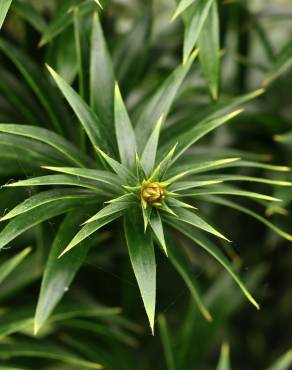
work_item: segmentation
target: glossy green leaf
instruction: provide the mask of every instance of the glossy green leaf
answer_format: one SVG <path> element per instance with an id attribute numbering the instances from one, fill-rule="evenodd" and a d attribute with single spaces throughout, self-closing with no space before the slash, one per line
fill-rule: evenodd
<path id="1" fill-rule="evenodd" d="M 132 209 L 127 211 L 125 218 L 124 227 L 127 244 L 131 262 L 138 284 L 141 294 L 150 325 L 152 333 L 154 333 L 154 322 L 156 298 L 156 267 L 155 256 L 152 239 L 149 230 L 145 233 L 141 215 L 138 209 Z"/>
<path id="2" fill-rule="evenodd" d="M 116 82 L 115 89 L 115 99 L 114 103 L 115 121 L 115 129 L 117 141 L 121 163 L 131 169 L 135 168 L 136 158 L 136 151 L 137 151 L 135 134 L 126 108 L 121 95 L 118 84 Z"/>
<path id="3" fill-rule="evenodd" d="M 0 132 L 7 133 L 13 135 L 25 137 L 44 143 L 48 145 L 53 148 L 63 156 L 68 159 L 76 165 L 83 167 L 92 164 L 91 160 L 86 156 L 79 151 L 76 147 L 64 138 L 60 136 L 52 131 L 39 127 L 31 126 L 27 125 L 9 124 L 0 124 Z"/>
<path id="4" fill-rule="evenodd" d="M 211 8 L 208 15 L 198 39 L 199 57 L 203 72 L 207 80 L 211 96 L 215 101 L 218 97 L 219 93 L 220 71 L 220 41 L 219 18 L 218 11 L 217 0 L 214 0 L 211 5 Z"/>
<path id="5" fill-rule="evenodd" d="M 165 153 L 168 148 L 172 145 L 180 140 L 180 136 L 187 132 L 191 132 L 192 129 L 194 129 L 194 123 L 197 122 L 196 126 L 200 124 L 205 121 L 210 121 L 217 118 L 221 115 L 225 115 L 236 108 L 259 96 L 264 93 L 264 89 L 259 89 L 249 93 L 237 97 L 226 99 L 228 100 L 222 98 L 218 101 L 208 105 L 196 113 L 196 122 L 194 119 L 194 112 L 192 111 L 190 118 L 179 124 L 175 124 L 171 126 L 161 134 L 161 141 L 163 144 L 162 152 Z"/>
<path id="6" fill-rule="evenodd" d="M 158 144 L 161 127 L 162 126 L 164 117 L 162 116 L 161 116 L 158 121 L 151 134 L 146 144 L 141 157 L 141 164 L 145 171 L 147 176 L 151 176 L 150 175 L 153 169 L 155 162 Z"/>
<path id="7" fill-rule="evenodd" d="M 272 179 L 259 177 L 248 176 L 228 174 L 220 174 L 216 175 L 209 175 L 203 176 L 203 180 L 194 181 L 186 182 L 186 184 L 183 183 L 177 187 L 192 186 L 192 183 L 196 184 L 196 182 L 198 183 L 202 182 L 202 183 L 206 182 L 206 184 L 206 185 L 210 185 L 207 182 L 210 181 L 210 182 L 214 181 L 215 184 L 217 180 L 219 182 L 217 183 L 224 182 L 234 181 L 237 182 L 242 182 L 261 183 L 269 185 L 278 186 L 288 187 L 292 186 L 292 182 Z M 200 179 L 202 178 L 200 175 Z"/>
<path id="8" fill-rule="evenodd" d="M 156 238 L 163 249 L 166 255 L 168 255 L 167 248 L 164 235 L 163 226 L 159 212 L 157 210 L 153 210 L 155 211 L 151 212 L 150 221 L 150 225 Z"/>
<path id="9" fill-rule="evenodd" d="M 60 90 L 63 94 L 66 99 L 78 118 L 89 138 L 93 146 L 99 146 L 105 150 L 109 150 L 110 146 L 108 141 L 109 133 L 102 124 L 99 119 L 85 102 L 66 81 L 55 72 L 51 67 L 47 66 L 48 69 Z"/>
<path id="10" fill-rule="evenodd" d="M 180 0 L 177 6 L 176 7 L 175 11 L 172 17 L 172 20 L 176 19 L 180 14 L 184 12 L 187 8 L 197 0 Z"/>
<path id="11" fill-rule="evenodd" d="M 177 271 L 184 281 L 188 288 L 194 301 L 198 308 L 201 313 L 206 320 L 210 322 L 212 321 L 212 317 L 202 299 L 194 274 L 187 258 L 180 249 L 182 247 L 179 245 L 170 245 L 169 249 L 169 258 L 171 262 Z"/>
<path id="12" fill-rule="evenodd" d="M 64 200 L 68 201 L 72 200 L 73 203 L 77 198 L 77 200 L 89 198 L 93 196 L 91 192 L 87 192 L 79 190 L 71 189 L 66 189 L 61 190 L 61 189 L 45 191 L 32 196 L 21 203 L 14 208 L 1 218 L 0 221 L 4 221 L 13 218 L 22 214 L 33 210 L 36 208 L 41 207 L 47 204 L 64 201 Z"/>
<path id="13" fill-rule="evenodd" d="M 158 317 L 158 324 L 160 336 L 162 344 L 167 365 L 167 370 L 176 370 L 177 368 L 175 362 L 174 350 L 171 342 L 171 338 L 167 324 L 165 317 L 162 313 Z"/>
<path id="14" fill-rule="evenodd" d="M 292 41 L 290 40 L 282 49 L 276 57 L 275 57 L 269 72 L 266 78 L 263 83 L 264 86 L 268 85 L 280 75 L 290 68 L 292 64 Z"/>
<path id="15" fill-rule="evenodd" d="M 10 6 L 11 6 L 12 0 L 2 0 L 0 6 L 0 30 L 2 26 L 5 18 Z"/>
<path id="16" fill-rule="evenodd" d="M 209 240 L 201 233 L 197 230 L 182 222 L 174 218 L 167 218 L 167 222 L 199 245 L 218 261 L 229 273 L 240 288 L 249 301 L 259 310 L 259 306 L 258 304 L 251 295 L 237 274 L 234 270 L 231 264 L 225 256 L 216 245 Z"/>
<path id="17" fill-rule="evenodd" d="M 119 162 L 112 158 L 100 149 L 101 148 L 95 147 L 96 151 L 113 170 L 120 178 L 127 182 L 128 180 L 133 181 L 135 181 L 135 178 L 128 168 L 121 164 Z"/>
<path id="18" fill-rule="evenodd" d="M 137 140 L 139 150 L 143 150 L 147 140 L 149 137 L 155 125 L 158 121 L 162 114 L 164 114 L 165 120 L 170 109 L 182 83 L 199 52 L 195 51 L 188 59 L 186 63 L 177 67 L 158 89 L 150 99 L 143 110 L 140 115 L 135 129 Z"/>
<path id="19" fill-rule="evenodd" d="M 170 191 L 177 192 L 179 191 L 191 189 L 199 187 L 199 188 L 202 187 L 208 186 L 222 182 L 223 181 L 218 180 L 214 179 L 216 180 L 202 180 L 186 181 L 182 181 L 173 183 L 169 189 Z"/>
<path id="20" fill-rule="evenodd" d="M 70 198 L 48 203 L 36 208 L 29 211 L 24 214 L 20 215 L 14 219 L 9 222 L 0 233 L 0 249 L 1 249 L 10 242 L 25 231 L 47 220 L 74 209 L 74 208 L 83 206 L 87 203 L 86 197 L 82 196 L 75 199 Z M 88 201 L 89 203 L 93 200 Z"/>
<path id="21" fill-rule="evenodd" d="M 90 245 L 86 241 L 80 248 L 76 248 L 70 253 L 58 260 L 58 257 L 74 235 L 80 224 L 84 219 L 84 215 L 79 212 L 72 212 L 67 215 L 61 225 L 56 235 L 53 243 L 51 247 L 49 256 L 45 268 L 36 310 L 34 322 L 34 332 L 37 333 L 51 314 L 53 310 L 68 289 L 75 275 L 84 261 Z"/>
<path id="22" fill-rule="evenodd" d="M 137 203 L 137 199 L 135 195 L 133 194 L 126 194 L 118 198 L 115 198 L 112 202 L 104 207 L 92 217 L 85 221 L 85 224 L 93 222 L 121 211 L 123 211 L 129 208 Z"/>
<path id="23" fill-rule="evenodd" d="M 101 194 L 103 193 L 99 186 L 98 188 L 98 183 L 93 181 L 83 180 L 75 176 L 67 175 L 60 175 L 51 175 L 35 177 L 26 180 L 22 180 L 4 185 L 4 187 L 20 187 L 43 186 L 57 185 L 66 186 L 77 186 L 89 189 L 97 192 Z"/>
<path id="24" fill-rule="evenodd" d="M 292 350 L 290 349 L 289 351 L 282 356 L 271 366 L 266 370 L 289 370 L 292 364 Z"/>
<path id="25" fill-rule="evenodd" d="M 62 257 L 73 248 L 86 239 L 91 235 L 103 227 L 117 218 L 121 216 L 121 212 L 118 212 L 105 217 L 96 221 L 94 221 L 84 225 L 77 233 L 62 252 L 59 256 L 58 258 Z"/>
<path id="26" fill-rule="evenodd" d="M 100 119 L 102 124 L 107 130 L 111 131 L 114 127 L 114 76 L 112 66 L 111 58 L 107 47 L 105 38 L 103 33 L 98 14 L 96 11 L 93 17 L 91 41 L 90 62 L 90 106 Z"/>
<path id="27" fill-rule="evenodd" d="M 13 272 L 13 271 L 23 260 L 31 251 L 31 247 L 27 247 L 29 248 L 25 248 L 25 249 L 1 264 L 0 267 L 0 284 L 5 280 L 7 276 Z"/>
<path id="28" fill-rule="evenodd" d="M 234 111 L 216 119 L 203 121 L 194 126 L 194 128 L 180 135 L 180 137 L 175 139 L 178 143 L 176 151 L 173 160 L 173 162 L 177 160 L 188 148 L 210 132 L 227 122 L 231 120 L 235 117 L 242 112 L 242 108 L 238 110 Z"/>
<path id="29" fill-rule="evenodd" d="M 196 43 L 208 16 L 209 11 L 214 0 L 201 0 L 193 4 L 190 16 L 187 22 L 184 36 L 183 55 L 183 60 L 185 64 L 190 55 Z"/>
<path id="30" fill-rule="evenodd" d="M 185 209 L 181 208 L 177 208 L 176 207 L 175 212 L 179 220 L 186 223 L 196 227 L 225 240 L 229 241 L 226 237 L 219 232 L 210 225 L 203 219 L 195 213 L 192 211 Z"/>
<path id="31" fill-rule="evenodd" d="M 229 345 L 226 343 L 225 343 L 222 345 L 220 357 L 216 370 L 231 370 L 230 361 L 229 349 Z"/>
<path id="32" fill-rule="evenodd" d="M 201 189 L 200 189 L 193 191 L 189 191 L 185 192 L 179 195 L 182 196 L 188 196 L 193 197 L 207 195 L 223 195 L 238 196 L 251 198 L 264 200 L 269 201 L 275 201 L 279 202 L 281 200 L 279 199 L 274 197 L 259 193 L 248 191 L 243 190 L 233 187 L 225 185 L 215 185 L 209 188 Z"/>
<path id="33" fill-rule="evenodd" d="M 82 26 L 78 7 L 73 10 L 74 14 L 74 35 L 75 43 L 76 55 L 78 70 L 78 75 L 79 85 L 78 83 L 80 97 L 84 98 L 85 96 L 85 90 L 84 69 L 85 69 L 83 57 L 82 40 L 82 35 L 81 28 Z"/>

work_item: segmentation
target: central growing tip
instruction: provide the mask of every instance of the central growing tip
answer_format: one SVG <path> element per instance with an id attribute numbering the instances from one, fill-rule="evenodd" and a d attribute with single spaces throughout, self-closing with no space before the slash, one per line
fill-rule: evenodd
<path id="1" fill-rule="evenodd" d="M 150 182 L 144 181 L 141 187 L 141 200 L 144 206 L 145 205 L 156 206 L 160 206 L 162 201 L 165 197 L 165 187 L 166 186 L 161 183 L 157 182 Z"/>

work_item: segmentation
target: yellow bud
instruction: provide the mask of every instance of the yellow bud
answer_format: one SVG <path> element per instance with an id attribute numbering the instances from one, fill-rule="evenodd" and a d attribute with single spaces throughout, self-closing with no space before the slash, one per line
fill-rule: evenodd
<path id="1" fill-rule="evenodd" d="M 149 205 L 153 206 L 157 206 L 161 205 L 162 200 L 165 198 L 165 189 L 164 191 L 165 186 L 162 184 L 158 182 L 154 182 L 148 183 L 146 182 L 142 185 L 141 190 L 141 200 Z"/>

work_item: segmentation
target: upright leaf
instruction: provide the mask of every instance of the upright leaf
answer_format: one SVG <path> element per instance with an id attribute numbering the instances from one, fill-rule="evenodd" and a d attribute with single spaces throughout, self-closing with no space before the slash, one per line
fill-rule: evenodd
<path id="1" fill-rule="evenodd" d="M 138 209 L 134 209 L 128 210 L 125 216 L 124 223 L 124 227 L 127 244 L 131 262 L 139 287 L 145 308 L 149 321 L 152 332 L 154 334 L 154 320 L 155 314 L 156 292 L 156 269 L 155 256 L 151 234 L 148 230 L 145 234 L 141 215 Z"/>
<path id="2" fill-rule="evenodd" d="M 139 117 L 135 130 L 137 139 L 138 149 L 142 151 L 144 148 L 145 144 L 151 133 L 155 125 L 163 113 L 165 118 L 166 118 L 181 85 L 184 79 L 191 67 L 198 53 L 196 50 L 188 59 L 185 64 L 178 66 L 172 73 L 157 90 L 146 105 Z"/>
<path id="3" fill-rule="evenodd" d="M 215 101 L 218 97 L 220 76 L 220 54 L 219 56 L 220 43 L 219 36 L 220 36 L 218 11 L 217 0 L 214 0 L 212 4 L 208 15 L 198 39 L 199 57 L 203 72 L 207 80 L 211 96 Z"/>
<path id="4" fill-rule="evenodd" d="M 225 343 L 222 345 L 220 358 L 217 366 L 216 370 L 231 370 L 229 354 L 229 345 L 226 343 Z"/>
<path id="5" fill-rule="evenodd" d="M 7 13 L 12 2 L 12 0 L 1 0 L 0 7 L 0 30 L 2 26 Z"/>
<path id="6" fill-rule="evenodd" d="M 194 47 L 203 28 L 209 12 L 212 4 L 214 0 L 201 0 L 192 5 L 192 11 L 186 25 L 184 37 L 183 54 L 183 62 L 186 63 Z"/>
<path id="7" fill-rule="evenodd" d="M 150 175 L 153 169 L 155 162 L 157 150 L 160 131 L 163 121 L 164 116 L 161 116 L 158 121 L 151 134 L 146 144 L 141 157 L 141 164 L 145 171 L 147 176 L 151 176 Z"/>
<path id="8" fill-rule="evenodd" d="M 114 126 L 114 77 L 110 55 L 106 43 L 100 22 L 99 17 L 96 11 L 93 17 L 91 41 L 90 62 L 90 103 L 92 110 L 96 113 L 107 130 L 111 132 Z"/>
<path id="9" fill-rule="evenodd" d="M 115 89 L 115 101 L 114 105 L 115 119 L 115 129 L 117 141 L 121 162 L 123 164 L 129 168 L 134 169 L 136 161 L 136 150 L 137 152 L 136 143 L 136 139 L 134 131 L 126 108 L 121 95 L 118 84 L 116 82 Z"/>
<path id="10" fill-rule="evenodd" d="M 51 67 L 47 66 L 48 69 L 56 83 L 71 107 L 75 113 L 87 134 L 92 144 L 92 145 L 101 147 L 110 152 L 111 152 L 109 141 L 110 132 L 106 128 L 99 119 L 85 102 L 66 81 L 55 72 Z"/>
<path id="11" fill-rule="evenodd" d="M 172 17 L 172 20 L 176 19 L 179 15 L 183 13 L 191 4 L 199 0 L 180 0 L 177 6 L 176 7 L 175 11 Z"/>

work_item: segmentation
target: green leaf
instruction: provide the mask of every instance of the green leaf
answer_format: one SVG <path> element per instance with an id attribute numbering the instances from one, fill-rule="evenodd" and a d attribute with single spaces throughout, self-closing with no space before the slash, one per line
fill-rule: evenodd
<path id="1" fill-rule="evenodd" d="M 292 131 L 289 132 L 284 134 L 279 135 L 275 135 L 274 138 L 275 141 L 286 144 L 292 145 Z"/>
<path id="2" fill-rule="evenodd" d="M 209 196 L 204 199 L 205 200 L 210 201 L 210 202 L 226 206 L 235 209 L 252 217 L 256 219 L 263 224 L 282 237 L 290 241 L 292 241 L 292 235 L 282 230 L 273 224 L 265 218 L 257 213 L 252 211 L 247 208 L 229 200 L 216 196 Z"/>
<path id="3" fill-rule="evenodd" d="M 180 191 L 185 190 L 191 189 L 199 187 L 203 187 L 215 184 L 222 182 L 223 181 L 219 180 L 213 179 L 215 180 L 202 180 L 186 181 L 176 182 L 171 185 L 169 189 L 169 191 L 176 192 Z"/>
<path id="4" fill-rule="evenodd" d="M 43 345 L 30 341 L 22 342 L 14 342 L 10 344 L 2 343 L 0 345 L 0 358 L 5 359 L 8 357 L 10 358 L 19 357 L 26 357 L 34 359 L 34 362 L 38 358 L 42 358 L 51 360 L 60 361 L 80 368 L 95 369 L 102 369 L 103 366 L 95 362 L 87 361 L 80 358 L 69 352 L 66 352 L 58 347 L 48 345 L 44 344 Z"/>
<path id="5" fill-rule="evenodd" d="M 136 196 L 133 194 L 126 194 L 118 198 L 113 199 L 112 202 L 103 208 L 93 216 L 84 222 L 84 224 L 90 223 L 111 215 L 124 210 L 134 205 L 137 201 Z"/>
<path id="6" fill-rule="evenodd" d="M 199 216 L 193 212 L 189 210 L 181 208 L 177 208 L 176 207 L 175 212 L 177 216 L 180 221 L 184 222 L 196 227 L 225 240 L 229 241 L 227 238 L 215 229 Z"/>
<path id="7" fill-rule="evenodd" d="M 202 298 L 198 287 L 196 281 L 194 274 L 188 260 L 181 250 L 180 251 L 181 246 L 171 245 L 171 243 L 168 249 L 169 251 L 169 258 L 171 262 L 177 271 L 184 281 L 190 291 L 191 295 L 199 310 L 205 319 L 210 322 L 212 321 L 212 317 L 204 303 Z"/>
<path id="8" fill-rule="evenodd" d="M 237 188 L 225 185 L 213 185 L 212 187 L 204 189 L 197 189 L 199 190 L 183 193 L 182 192 L 179 196 L 187 196 L 193 197 L 207 195 L 212 195 L 221 194 L 233 196 L 239 196 L 258 199 L 269 201 L 277 201 L 277 202 L 281 201 L 280 199 L 270 196 L 267 195 L 254 192 L 242 190 Z"/>
<path id="9" fill-rule="evenodd" d="M 149 137 L 155 125 L 158 121 L 162 114 L 164 114 L 165 120 L 181 85 L 184 79 L 198 54 L 196 50 L 190 57 L 185 64 L 178 66 L 172 73 L 163 83 L 149 100 L 139 117 L 135 130 L 139 150 L 143 150 L 147 140 Z"/>
<path id="10" fill-rule="evenodd" d="M 193 209 L 193 210 L 197 209 L 197 208 L 187 203 L 183 202 L 176 198 L 172 197 L 167 197 L 166 202 L 170 207 L 175 207 Z"/>
<path id="11" fill-rule="evenodd" d="M 100 22 L 99 17 L 97 12 L 95 12 L 93 17 L 91 41 L 90 62 L 90 106 L 100 119 L 105 128 L 111 132 L 114 127 L 114 77 L 110 55 L 106 43 Z M 114 143 L 113 139 L 111 143 Z"/>
<path id="12" fill-rule="evenodd" d="M 23 330 L 30 327 L 32 323 L 32 319 L 30 318 L 26 318 L 24 319 L 17 319 L 7 323 L 3 324 L 0 325 L 0 339 L 2 339 L 10 335 Z M 0 368 L 1 370 L 1 366 Z"/>
<path id="13" fill-rule="evenodd" d="M 93 180 L 110 185 L 114 188 L 119 189 L 120 192 L 121 190 L 121 182 L 118 177 L 114 174 L 108 171 L 84 168 L 64 167 L 43 166 L 45 167 L 42 167 L 51 171 L 59 172 L 79 177 Z"/>
<path id="14" fill-rule="evenodd" d="M 108 193 L 104 191 L 98 187 L 98 182 L 94 183 L 93 181 L 83 180 L 77 177 L 68 175 L 60 175 L 51 175 L 35 177 L 26 180 L 22 180 L 4 185 L 4 187 L 24 187 L 39 186 L 58 185 L 77 186 L 89 189 L 98 192 L 98 193 L 107 195 Z"/>
<path id="15" fill-rule="evenodd" d="M 65 2 L 60 4 L 62 5 L 54 16 L 51 22 L 44 31 L 41 39 L 38 46 L 41 47 L 43 46 L 65 30 L 69 26 L 73 23 L 74 15 L 73 6 L 79 6 L 79 12 L 81 16 L 88 14 L 93 10 L 95 5 L 93 0 L 79 0 L 77 1 L 63 1 Z"/>
<path id="16" fill-rule="evenodd" d="M 183 54 L 183 60 L 185 64 L 190 55 L 197 41 L 206 20 L 212 4 L 214 0 L 202 0 L 196 2 L 192 8 L 192 11 L 186 25 L 184 37 Z"/>
<path id="17" fill-rule="evenodd" d="M 249 176 L 237 175 L 222 174 L 218 175 L 207 175 L 199 178 L 203 180 L 186 182 L 182 182 L 181 185 L 174 184 L 173 188 L 180 188 L 179 187 L 187 189 L 189 187 L 187 186 L 193 187 L 192 184 L 200 183 L 204 183 L 205 182 L 206 184 L 202 186 L 209 185 L 208 181 L 216 183 L 233 181 L 257 183 L 261 183 L 269 185 L 277 186 L 281 186 L 288 187 L 292 186 L 292 182 L 279 180 L 275 180 L 266 178 L 262 178 Z"/>
<path id="18" fill-rule="evenodd" d="M 69 211 L 77 207 L 83 207 L 87 202 L 85 195 L 75 199 L 70 198 L 59 200 L 45 204 L 41 207 L 37 207 L 21 215 L 10 221 L 8 225 L 0 232 L 0 249 L 1 249 L 10 242 L 25 231 L 47 220 Z M 90 201 L 88 198 L 88 204 L 92 203 L 92 198 Z"/>
<path id="19" fill-rule="evenodd" d="M 6 261 L 0 265 L 0 284 L 4 281 L 9 274 L 16 268 L 31 251 L 31 247 L 27 247 L 16 255 Z"/>
<path id="20" fill-rule="evenodd" d="M 150 175 L 153 169 L 155 162 L 157 149 L 161 126 L 162 126 L 164 118 L 163 114 L 159 119 L 148 140 L 143 151 L 141 158 L 141 164 L 145 171 L 147 176 L 151 176 Z"/>
<path id="21" fill-rule="evenodd" d="M 214 100 L 218 99 L 219 92 L 220 72 L 220 42 L 219 38 L 220 34 L 219 25 L 219 20 L 217 2 L 218 1 L 214 0 L 212 4 L 208 15 L 198 39 L 199 57 L 203 72 L 207 80 L 211 96 Z"/>
<path id="22" fill-rule="evenodd" d="M 58 258 L 62 257 L 69 251 L 91 235 L 97 231 L 104 226 L 121 216 L 121 212 L 117 212 L 117 213 L 112 214 L 96 221 L 94 221 L 84 225 L 74 237 L 62 252 L 59 256 Z"/>
<path id="23" fill-rule="evenodd" d="M 124 221 L 124 228 L 130 259 L 141 294 L 152 332 L 154 335 L 154 320 L 155 314 L 156 292 L 156 267 L 155 256 L 151 234 L 148 230 L 145 234 L 141 215 L 138 209 L 132 209 L 127 211 Z"/>
<path id="24" fill-rule="evenodd" d="M 166 321 L 165 316 L 161 313 L 158 317 L 158 325 L 161 339 L 163 347 L 165 359 L 166 359 L 167 366 L 167 370 L 176 370 L 174 351 L 172 347 L 171 339 Z"/>
<path id="25" fill-rule="evenodd" d="M 77 272 L 83 263 L 89 248 L 89 243 L 84 243 L 81 248 L 77 248 L 59 260 L 58 257 L 74 235 L 78 227 L 84 218 L 83 213 L 77 212 L 72 212 L 67 215 L 61 225 L 56 235 L 53 243 L 51 247 L 49 256 L 45 267 L 39 296 L 34 321 L 34 330 L 35 334 L 39 331 L 67 290 Z"/>
<path id="26" fill-rule="evenodd" d="M 2 26 L 5 18 L 10 6 L 11 6 L 12 0 L 2 0 L 0 6 L 0 30 Z"/>
<path id="27" fill-rule="evenodd" d="M 268 85 L 280 75 L 286 71 L 291 67 L 292 63 L 292 41 L 290 40 L 282 49 L 276 57 L 275 57 L 269 72 L 266 78 L 263 83 L 264 86 Z"/>
<path id="28" fill-rule="evenodd" d="M 163 229 L 163 225 L 158 210 L 153 210 L 153 212 L 151 212 L 150 221 L 150 225 L 156 238 L 163 249 L 166 255 L 167 256 L 168 256 L 167 247 L 165 241 L 164 233 Z"/>
<path id="29" fill-rule="evenodd" d="M 91 160 L 85 155 L 81 152 L 72 144 L 64 138 L 57 134 L 49 130 L 43 128 L 32 126 L 27 125 L 11 124 L 0 124 L 0 132 L 7 133 L 13 135 L 27 137 L 46 144 L 53 148 L 63 156 L 68 159 L 76 165 L 83 167 L 92 164 Z"/>
<path id="30" fill-rule="evenodd" d="M 229 349 L 229 345 L 226 343 L 224 343 L 221 348 L 221 353 L 220 357 L 216 370 L 231 370 L 230 361 Z"/>
<path id="31" fill-rule="evenodd" d="M 18 205 L 0 219 L 0 221 L 7 220 L 13 218 L 22 214 L 33 210 L 44 205 L 57 202 L 61 202 L 65 200 L 74 202 L 75 199 L 79 200 L 83 198 L 86 199 L 91 196 L 92 198 L 92 192 L 89 193 L 84 191 L 72 189 L 67 189 L 60 190 L 62 189 L 55 190 L 51 190 L 39 193 L 30 197 L 23 202 Z"/>
<path id="32" fill-rule="evenodd" d="M 231 120 L 243 111 L 240 109 L 235 111 L 234 111 L 216 119 L 203 121 L 197 124 L 190 130 L 180 135 L 180 137 L 176 139 L 178 143 L 175 155 L 172 162 L 175 162 L 188 148 L 199 140 L 207 134 L 227 122 Z"/>
<path id="33" fill-rule="evenodd" d="M 0 39 L 0 50 L 12 61 L 33 91 L 40 101 L 45 109 L 50 119 L 53 126 L 58 133 L 63 133 L 63 128 L 61 124 L 68 123 L 69 117 L 64 109 L 64 105 L 62 104 L 62 100 L 59 95 L 55 93 L 54 89 L 47 77 L 35 62 L 19 49 L 12 44 L 3 39 Z"/>
<path id="34" fill-rule="evenodd" d="M 93 146 L 99 146 L 106 150 L 111 151 L 108 139 L 109 133 L 99 119 L 85 102 L 66 81 L 55 72 L 51 67 L 47 66 L 48 69 L 60 90 L 75 113 L 87 134 Z"/>
<path id="35" fill-rule="evenodd" d="M 136 151 L 137 151 L 135 134 L 127 111 L 120 92 L 118 84 L 116 82 L 115 89 L 115 102 L 114 106 L 115 116 L 115 129 L 117 141 L 121 162 L 123 164 L 130 169 L 134 169 L 136 161 Z"/>
<path id="36" fill-rule="evenodd" d="M 95 147 L 95 148 L 97 152 L 113 170 L 120 178 L 127 182 L 128 181 L 135 181 L 135 177 L 134 176 L 128 169 L 128 168 L 118 162 L 109 156 L 98 147 Z"/>
<path id="37" fill-rule="evenodd" d="M 248 291 L 228 260 L 222 252 L 218 248 L 218 247 L 209 240 L 201 233 L 197 230 L 182 222 L 177 219 L 168 217 L 166 220 L 169 224 L 181 232 L 199 245 L 211 255 L 224 267 L 234 280 L 240 288 L 249 301 L 259 310 L 259 305 L 254 299 Z"/>
<path id="38" fill-rule="evenodd" d="M 283 355 L 270 367 L 266 370 L 289 370 L 292 364 L 292 352 L 291 348 L 288 352 Z"/>
<path id="39" fill-rule="evenodd" d="M 172 22 L 175 19 L 182 13 L 193 3 L 198 0 L 180 0 L 180 2 L 178 4 L 172 17 Z"/>
<path id="40" fill-rule="evenodd" d="M 46 23 L 42 15 L 36 9 L 33 5 L 27 2 L 25 2 L 21 0 L 14 0 L 12 6 L 12 10 L 22 18 L 28 22 L 30 24 L 38 31 L 42 33 L 46 27 Z"/>
<path id="41" fill-rule="evenodd" d="M 210 121 L 217 118 L 221 115 L 225 115 L 232 110 L 264 93 L 264 89 L 259 89 L 250 93 L 226 100 L 222 98 L 218 101 L 212 104 L 208 104 L 207 106 L 196 113 L 195 120 L 194 117 L 194 112 L 192 109 L 190 118 L 183 121 L 168 127 L 162 132 L 161 139 L 163 146 L 159 152 L 163 152 L 162 154 L 166 152 L 170 146 L 179 141 L 181 136 L 187 132 L 191 132 L 194 128 L 194 123 L 197 122 L 196 126 L 200 124 L 205 121 Z M 162 158 L 165 156 L 161 156 Z"/>

